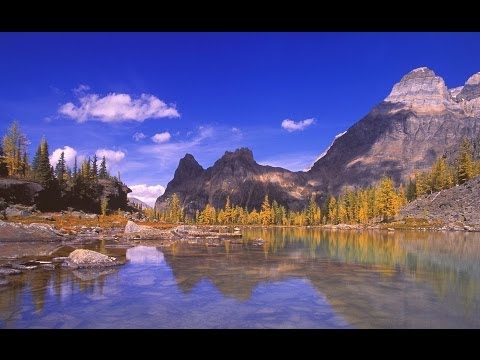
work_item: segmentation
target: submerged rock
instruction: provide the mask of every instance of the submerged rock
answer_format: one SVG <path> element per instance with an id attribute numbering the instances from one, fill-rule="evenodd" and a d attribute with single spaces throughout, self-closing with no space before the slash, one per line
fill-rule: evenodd
<path id="1" fill-rule="evenodd" d="M 106 255 L 90 250 L 82 249 L 77 249 L 72 252 L 65 261 L 62 265 L 71 268 L 80 268 L 101 267 L 105 267 L 121 265 L 125 263 L 118 260 L 114 257 L 110 257 Z"/>
<path id="2" fill-rule="evenodd" d="M 0 268 L 0 276 L 14 275 L 18 275 L 22 273 L 21 271 L 16 269 L 10 268 Z"/>

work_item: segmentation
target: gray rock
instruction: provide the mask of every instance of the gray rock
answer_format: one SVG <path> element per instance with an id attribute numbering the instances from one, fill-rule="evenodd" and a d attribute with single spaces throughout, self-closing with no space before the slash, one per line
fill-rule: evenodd
<path id="1" fill-rule="evenodd" d="M 0 276 L 14 275 L 18 275 L 22 273 L 23 272 L 17 269 L 11 268 L 0 268 Z"/>
<path id="2" fill-rule="evenodd" d="M 0 241 L 13 242 L 48 242 L 63 241 L 64 236 L 50 225 L 33 223 L 28 225 L 6 222 L 0 220 Z"/>
<path id="3" fill-rule="evenodd" d="M 6 208 L 5 211 L 7 218 L 10 217 L 15 216 L 22 217 L 31 216 L 33 212 L 32 207 L 28 207 L 19 205 L 14 205 Z"/>
<path id="4" fill-rule="evenodd" d="M 124 231 L 124 237 L 128 239 L 157 239 L 174 240 L 176 237 L 172 233 L 172 232 L 168 230 L 164 230 L 156 229 L 152 227 L 143 225 L 139 225 L 129 220 L 126 225 Z"/>
<path id="5" fill-rule="evenodd" d="M 63 264 L 67 267 L 76 269 L 77 268 L 105 267 L 120 265 L 124 263 L 119 261 L 114 257 L 110 257 L 106 255 L 90 250 L 82 249 L 76 249 L 70 254 Z"/>
<path id="6" fill-rule="evenodd" d="M 428 217 L 429 220 L 434 220 L 444 223 L 449 230 L 464 231 L 480 231 L 480 223 L 480 196 L 472 196 L 472 194 L 480 194 L 480 176 L 458 186 L 422 197 L 408 204 L 399 211 L 398 219 L 403 220 L 410 218 L 423 218 Z"/>

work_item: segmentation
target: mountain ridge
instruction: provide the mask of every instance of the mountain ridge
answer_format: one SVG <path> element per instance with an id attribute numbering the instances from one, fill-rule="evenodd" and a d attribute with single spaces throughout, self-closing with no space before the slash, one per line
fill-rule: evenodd
<path id="1" fill-rule="evenodd" d="M 232 152 L 228 151 L 210 167 L 204 170 L 190 153 L 180 160 L 178 167 L 164 194 L 156 200 L 155 208 L 159 211 L 165 208 L 168 198 L 174 193 L 178 194 L 183 205 L 189 215 L 209 203 L 217 208 L 223 207 L 228 195 L 232 204 L 259 209 L 265 195 L 288 208 L 297 210 L 303 207 L 313 193 L 317 194 L 317 202 L 323 201 L 327 194 L 338 194 L 346 187 L 365 187 L 377 181 L 384 175 L 390 175 L 396 183 L 405 182 L 417 171 L 427 170 L 438 156 L 442 155 L 447 148 L 459 143 L 463 137 L 472 138 L 480 135 L 480 73 L 472 75 L 462 87 L 448 89 L 444 80 L 429 68 L 421 67 L 408 72 L 392 88 L 391 93 L 365 116 L 340 135 L 335 137 L 331 145 L 318 157 L 309 170 L 296 172 L 278 167 L 265 166 L 257 164 L 250 149 L 242 148 Z"/>

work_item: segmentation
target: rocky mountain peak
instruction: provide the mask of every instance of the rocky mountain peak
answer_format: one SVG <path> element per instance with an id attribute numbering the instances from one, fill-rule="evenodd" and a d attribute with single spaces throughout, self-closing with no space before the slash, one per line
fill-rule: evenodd
<path id="1" fill-rule="evenodd" d="M 435 74 L 432 70 L 426 67 L 421 67 L 411 71 L 407 74 L 403 76 L 399 83 L 394 85 L 390 94 L 385 100 L 385 102 L 396 103 L 401 103 L 404 107 L 408 107 L 418 112 L 433 112 L 445 110 L 446 105 L 445 103 L 450 101 L 451 97 L 443 79 Z"/>
<path id="2" fill-rule="evenodd" d="M 459 101 L 465 100 L 468 101 L 474 99 L 480 98 L 480 72 L 471 76 L 466 82 L 464 86 L 458 95 L 457 94 L 456 100 Z"/>
<path id="3" fill-rule="evenodd" d="M 227 166 L 252 166 L 256 164 L 254 160 L 252 151 L 250 149 L 243 147 L 236 150 L 232 152 L 227 150 L 220 159 L 216 161 L 213 167 L 217 169 Z"/>
<path id="4" fill-rule="evenodd" d="M 465 84 L 466 85 L 479 85 L 480 83 L 480 72 L 478 72 L 470 77 Z"/>
<path id="5" fill-rule="evenodd" d="M 244 159 L 248 161 L 254 161 L 253 158 L 253 153 L 249 148 L 243 147 L 235 150 L 234 152 L 226 151 L 223 157 L 227 159 L 231 159 L 240 158 Z"/>
<path id="6" fill-rule="evenodd" d="M 173 177 L 177 179 L 194 178 L 201 175 L 204 170 L 202 166 L 197 162 L 193 155 L 187 153 L 181 160 L 180 158 L 179 164 Z"/>

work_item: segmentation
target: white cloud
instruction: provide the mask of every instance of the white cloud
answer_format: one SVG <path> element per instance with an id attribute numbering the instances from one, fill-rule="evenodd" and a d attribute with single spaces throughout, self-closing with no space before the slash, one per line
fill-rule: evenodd
<path id="1" fill-rule="evenodd" d="M 156 143 L 164 143 L 169 141 L 171 137 L 171 134 L 168 132 L 164 132 L 162 133 L 158 133 L 151 137 L 152 141 Z"/>
<path id="2" fill-rule="evenodd" d="M 105 149 L 98 149 L 97 151 L 96 149 L 96 154 L 99 159 L 102 159 L 104 155 L 105 156 L 107 165 L 110 169 L 110 166 L 118 163 L 124 159 L 126 154 L 122 151 L 117 151 Z"/>
<path id="3" fill-rule="evenodd" d="M 70 102 L 62 105 L 58 110 L 60 114 L 71 118 L 79 122 L 84 122 L 90 120 L 95 120 L 108 123 L 130 121 L 137 121 L 142 122 L 146 119 L 151 118 L 178 118 L 180 115 L 173 105 L 168 105 L 153 95 L 147 94 L 143 94 L 138 98 L 134 99 L 129 94 L 121 93 L 111 93 L 103 97 L 97 94 L 86 94 L 85 92 L 89 88 L 80 86 L 75 91 L 80 104 L 78 106 Z"/>
<path id="4" fill-rule="evenodd" d="M 80 85 L 73 89 L 72 91 L 75 95 L 80 96 L 85 94 L 90 88 L 89 86 L 84 84 L 80 84 Z"/>
<path id="5" fill-rule="evenodd" d="M 288 119 L 283 120 L 281 124 L 281 127 L 289 132 L 298 131 L 302 131 L 315 122 L 315 118 L 311 118 L 296 122 L 292 120 Z"/>
<path id="6" fill-rule="evenodd" d="M 136 141 L 139 141 L 147 137 L 146 136 L 143 132 L 137 132 L 133 135 L 133 139 Z"/>
<path id="7" fill-rule="evenodd" d="M 240 131 L 240 129 L 236 127 L 232 127 L 231 130 L 232 133 L 239 133 Z"/>
<path id="8" fill-rule="evenodd" d="M 140 200 L 153 207 L 157 198 L 165 192 L 165 188 L 161 185 L 155 185 L 149 186 L 145 184 L 141 184 L 137 185 L 132 185 L 128 187 L 133 191 L 127 196 L 134 197 Z"/>
<path id="9" fill-rule="evenodd" d="M 64 146 L 63 148 L 58 148 L 53 151 L 49 158 L 50 164 L 55 167 L 60 157 L 62 152 L 64 152 L 64 155 L 65 161 L 68 167 L 72 168 L 74 164 L 74 160 L 76 155 L 77 155 L 77 151 L 73 148 L 68 146 Z"/>

